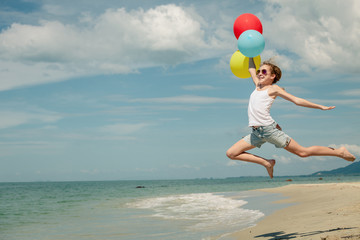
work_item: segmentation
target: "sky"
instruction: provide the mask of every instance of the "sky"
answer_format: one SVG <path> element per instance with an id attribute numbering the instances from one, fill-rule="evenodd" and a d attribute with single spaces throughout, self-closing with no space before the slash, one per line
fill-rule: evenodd
<path id="1" fill-rule="evenodd" d="M 267 176 L 265 168 L 255 164 L 229 160 L 225 154 L 227 149 L 250 132 L 247 116 L 248 99 L 254 87 L 251 79 L 238 78 L 232 74 L 229 65 L 230 58 L 237 49 L 237 41 L 233 33 L 233 22 L 242 13 L 254 13 L 262 23 L 266 49 L 260 54 L 263 60 L 273 57 L 284 73 L 278 84 L 291 94 L 320 104 L 337 107 L 330 111 L 304 108 L 279 98 L 274 103 L 271 114 L 287 134 L 304 146 L 318 145 L 335 147 L 346 146 L 355 156 L 360 157 L 360 129 L 358 125 L 360 114 L 359 44 L 360 34 L 360 2 L 356 0 L 293 0 L 232 0 L 219 2 L 214 0 L 187 1 L 135 0 L 76 0 L 1 0 L 0 8 L 0 181 L 73 181 L 106 180 L 219 178 L 247 176 Z M 264 157 L 277 159 L 274 176 L 302 175 L 346 166 L 350 163 L 336 157 L 317 157 L 301 158 L 268 144 L 250 152 Z"/>

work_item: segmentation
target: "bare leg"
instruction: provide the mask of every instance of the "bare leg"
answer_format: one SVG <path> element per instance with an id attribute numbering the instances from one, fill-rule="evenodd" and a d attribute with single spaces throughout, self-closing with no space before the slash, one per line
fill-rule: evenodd
<path id="1" fill-rule="evenodd" d="M 318 146 L 304 147 L 299 144 L 293 139 L 292 138 L 289 144 L 285 149 L 288 151 L 301 157 L 318 156 L 334 156 L 345 159 L 345 160 L 349 161 L 353 161 L 356 159 L 345 147 L 341 147 L 337 149 L 329 148 L 330 147 Z"/>
<path id="2" fill-rule="evenodd" d="M 273 170 L 275 163 L 276 163 L 274 159 L 268 159 L 270 160 L 254 155 L 246 152 L 244 152 L 252 149 L 256 147 L 246 142 L 243 139 L 235 143 L 231 148 L 230 147 L 226 153 L 229 158 L 233 160 L 238 160 L 255 163 L 261 165 L 265 167 L 271 179 L 272 177 L 273 179 Z"/>

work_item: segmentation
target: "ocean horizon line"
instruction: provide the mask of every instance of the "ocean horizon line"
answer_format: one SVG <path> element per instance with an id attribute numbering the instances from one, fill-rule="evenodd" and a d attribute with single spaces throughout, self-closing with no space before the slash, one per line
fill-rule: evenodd
<path id="1" fill-rule="evenodd" d="M 51 182 L 55 183 L 68 182 L 109 182 L 126 181 L 130 182 L 141 181 L 180 181 L 203 180 L 213 180 L 248 179 L 266 179 L 270 181 L 275 181 L 280 179 L 289 178 L 285 180 L 293 178 L 301 178 L 305 177 L 316 178 L 322 178 L 321 181 L 325 178 L 341 177 L 352 176 L 360 176 L 360 174 L 343 174 L 321 175 L 305 174 L 300 175 L 288 175 L 274 176 L 273 180 L 266 176 L 245 176 L 223 177 L 208 177 L 186 178 L 170 178 L 148 179 L 140 179 L 142 178 L 136 179 L 98 179 L 80 180 L 82 179 L 76 180 L 77 179 L 71 180 L 40 180 L 18 181 L 0 181 L 0 183 L 42 183 Z"/>

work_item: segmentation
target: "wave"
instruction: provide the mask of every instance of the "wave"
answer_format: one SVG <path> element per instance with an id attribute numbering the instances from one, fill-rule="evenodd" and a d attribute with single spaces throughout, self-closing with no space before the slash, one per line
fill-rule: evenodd
<path id="1" fill-rule="evenodd" d="M 260 210 L 252 210 L 242 208 L 247 202 L 241 199 L 236 199 L 217 194 L 209 193 L 201 193 L 197 194 L 173 195 L 170 196 L 140 199 L 126 205 L 130 208 L 145 209 L 151 209 L 151 217 L 161 218 L 167 220 L 180 220 L 189 222 L 187 229 L 192 231 L 197 230 L 206 230 L 220 228 L 226 225 L 227 227 L 243 225 L 249 226 L 265 215 Z"/>

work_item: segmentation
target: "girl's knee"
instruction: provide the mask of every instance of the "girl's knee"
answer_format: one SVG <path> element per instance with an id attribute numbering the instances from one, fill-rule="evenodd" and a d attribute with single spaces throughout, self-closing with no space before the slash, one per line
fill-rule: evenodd
<path id="1" fill-rule="evenodd" d="M 227 150 L 226 154 L 228 158 L 235 160 L 238 160 L 238 156 L 242 154 L 248 150 L 255 148 L 255 147 L 246 142 L 242 139 L 236 143 L 231 147 Z"/>
<path id="2" fill-rule="evenodd" d="M 233 159 L 234 157 L 234 156 L 233 152 L 229 149 L 228 151 L 227 149 L 226 155 L 228 158 Z"/>
<path id="3" fill-rule="evenodd" d="M 234 152 L 232 149 L 229 149 L 228 151 L 227 149 L 226 156 L 231 159 L 235 159 L 239 154 Z"/>
<path id="4" fill-rule="evenodd" d="M 288 146 L 285 147 L 286 150 L 302 158 L 305 158 L 310 156 L 308 148 L 304 147 L 303 147 L 293 140 L 291 140 Z"/>
<path id="5" fill-rule="evenodd" d="M 295 152 L 296 155 L 302 158 L 305 158 L 310 156 L 308 152 L 305 150 L 301 150 L 303 151 L 299 151 Z"/>

